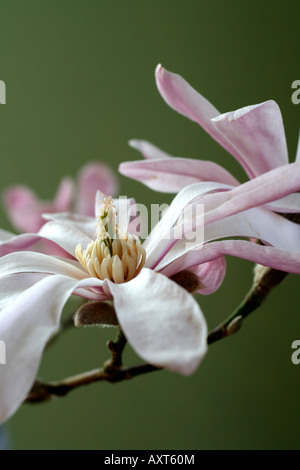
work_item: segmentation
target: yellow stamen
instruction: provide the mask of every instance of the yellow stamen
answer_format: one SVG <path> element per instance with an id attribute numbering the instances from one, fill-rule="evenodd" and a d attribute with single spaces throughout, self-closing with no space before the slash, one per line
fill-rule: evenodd
<path id="1" fill-rule="evenodd" d="M 87 272 L 92 276 L 103 280 L 108 279 L 118 284 L 130 281 L 140 272 L 145 262 L 146 254 L 139 238 L 127 233 L 120 235 L 116 221 L 116 210 L 111 197 L 104 198 L 98 210 L 97 219 L 97 238 L 89 243 L 86 249 L 82 250 L 81 243 L 76 247 L 75 254 L 78 260 Z"/>

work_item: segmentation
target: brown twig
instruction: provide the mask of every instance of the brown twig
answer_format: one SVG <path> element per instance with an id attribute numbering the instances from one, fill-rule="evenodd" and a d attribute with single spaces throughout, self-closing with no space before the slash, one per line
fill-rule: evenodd
<path id="1" fill-rule="evenodd" d="M 122 368 L 122 354 L 127 342 L 126 338 L 119 326 L 116 341 L 108 341 L 107 347 L 111 354 L 111 358 L 106 362 L 102 368 L 96 369 L 70 377 L 58 382 L 46 383 L 36 380 L 25 401 L 28 403 L 36 403 L 50 400 L 57 397 L 62 397 L 66 395 L 71 391 L 79 387 L 100 381 L 106 381 L 112 383 L 128 380 L 140 375 L 162 369 L 150 364 L 143 364 L 131 367 Z M 279 284 L 285 277 L 288 273 L 257 265 L 253 285 L 250 291 L 238 308 L 233 313 L 230 317 L 209 333 L 207 339 L 209 345 L 219 340 L 236 333 L 241 327 L 244 319 L 261 305 L 273 288 Z M 70 319 L 67 319 L 65 327 L 71 326 Z"/>
<path id="2" fill-rule="evenodd" d="M 260 306 L 275 286 L 276 287 L 285 277 L 289 273 L 262 266 L 258 265 L 256 267 L 256 272 L 253 286 L 243 301 L 235 311 L 223 322 L 208 334 L 207 343 L 209 345 L 219 340 L 236 333 L 241 328 L 243 321 L 246 317 Z"/>
<path id="3" fill-rule="evenodd" d="M 44 383 L 36 380 L 25 401 L 28 403 L 36 403 L 50 400 L 57 397 L 63 397 L 76 388 L 96 382 L 101 381 L 106 381 L 112 383 L 128 380 L 143 374 L 158 370 L 160 369 L 150 364 L 143 364 L 132 367 L 118 369 L 114 373 L 108 372 L 103 368 L 93 370 L 67 378 L 59 382 Z"/>

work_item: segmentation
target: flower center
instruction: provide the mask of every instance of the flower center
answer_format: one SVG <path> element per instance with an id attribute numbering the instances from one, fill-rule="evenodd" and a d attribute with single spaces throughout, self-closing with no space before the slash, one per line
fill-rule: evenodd
<path id="1" fill-rule="evenodd" d="M 111 197 L 104 197 L 98 209 L 97 222 L 97 237 L 95 241 L 92 240 L 83 251 L 80 243 L 76 248 L 75 253 L 78 260 L 87 272 L 92 276 L 102 280 L 109 279 L 115 283 L 119 284 L 129 281 L 138 275 L 145 262 L 146 254 L 139 238 L 126 232 L 121 234 L 116 223 L 116 217 L 117 213 Z"/>

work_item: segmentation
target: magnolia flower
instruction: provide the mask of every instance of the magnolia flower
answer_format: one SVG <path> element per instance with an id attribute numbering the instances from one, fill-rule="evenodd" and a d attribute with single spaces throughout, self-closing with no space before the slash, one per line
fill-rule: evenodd
<path id="1" fill-rule="evenodd" d="M 46 221 L 42 218 L 42 213 L 57 212 L 74 211 L 81 214 L 92 216 L 94 212 L 94 206 L 95 194 L 99 189 L 108 194 L 117 194 L 117 182 L 116 177 L 111 169 L 105 163 L 94 163 L 90 163 L 81 168 L 78 174 L 76 185 L 71 178 L 64 178 L 61 182 L 56 193 L 53 201 L 41 201 L 31 189 L 25 186 L 19 185 L 8 187 L 3 192 L 3 204 L 9 218 L 13 226 L 20 232 L 37 232 Z"/>
<path id="2" fill-rule="evenodd" d="M 237 159 L 246 172 L 250 179 L 274 169 L 288 164 L 288 155 L 284 128 L 281 113 L 277 103 L 271 100 L 255 105 L 245 107 L 232 112 L 222 114 L 207 100 L 193 88 L 179 75 L 169 72 L 158 64 L 155 74 L 158 90 L 168 105 L 179 113 L 198 123 L 203 128 L 222 146 Z M 184 187 L 198 181 L 212 181 L 234 186 L 239 184 L 236 178 L 218 164 L 210 161 L 173 157 L 148 142 L 139 140 L 131 140 L 130 145 L 142 153 L 146 160 L 122 163 L 119 170 L 122 174 L 142 182 L 156 191 L 175 193 L 179 191 Z M 278 212 L 300 212 L 300 194 L 290 194 L 284 200 L 278 201 L 270 207 Z M 298 145 L 296 161 L 300 160 L 300 145 Z"/>
<path id="3" fill-rule="evenodd" d="M 7 347 L 7 364 L 0 368 L 0 422 L 11 416 L 25 398 L 34 380 L 46 342 L 58 325 L 63 307 L 70 295 L 74 294 L 93 300 L 113 299 L 118 321 L 128 340 L 139 355 L 148 362 L 187 375 L 193 373 L 206 353 L 207 326 L 199 305 L 189 292 L 200 291 L 212 292 L 218 288 L 225 274 L 224 254 L 236 256 L 289 272 L 300 273 L 300 226 L 260 206 L 278 197 L 283 197 L 290 191 L 300 190 L 300 164 L 285 165 L 283 173 L 276 169 L 235 188 L 226 190 L 217 183 L 197 183 L 185 188 L 177 195 L 169 208 L 143 244 L 130 231 L 130 226 L 117 227 L 115 216 L 117 211 L 109 198 L 97 205 L 97 219 L 73 214 L 49 214 L 48 221 L 37 234 L 25 234 L 2 242 L 3 252 L 9 253 L 0 258 L 0 337 Z M 68 252 L 73 259 L 52 256 L 36 252 L 9 252 L 17 247 L 28 246 L 43 237 L 55 243 Z M 186 221 L 181 216 L 189 205 L 204 204 L 205 229 L 203 241 L 189 237 L 195 228 L 197 234 L 203 227 L 203 217 L 188 217 Z M 233 236 L 260 238 L 266 245 L 259 245 L 247 240 L 232 239 Z"/>

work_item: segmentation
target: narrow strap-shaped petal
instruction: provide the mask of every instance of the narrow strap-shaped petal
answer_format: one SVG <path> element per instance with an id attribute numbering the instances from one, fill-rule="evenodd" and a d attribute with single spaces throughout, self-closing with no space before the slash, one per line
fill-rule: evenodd
<path id="1" fill-rule="evenodd" d="M 77 280 L 88 278 L 89 274 L 83 270 L 79 262 L 74 260 L 62 259 L 57 258 L 40 253 L 27 251 L 12 253 L 0 258 L 0 278 L 9 275 L 19 273 L 42 273 L 66 275 Z"/>
<path id="2" fill-rule="evenodd" d="M 48 276 L 23 292 L 0 313 L 0 337 L 6 348 L 6 364 L 0 366 L 0 423 L 4 422 L 13 414 L 23 401 L 31 387 L 37 373 L 43 350 L 48 339 L 59 325 L 60 317 L 64 304 L 75 289 L 81 287 L 101 286 L 104 282 L 91 278 L 78 281 L 65 276 L 58 275 L 54 276 Z"/>
<path id="3" fill-rule="evenodd" d="M 298 142 L 297 146 L 296 155 L 295 161 L 300 161 L 300 131 L 299 133 Z"/>
<path id="4" fill-rule="evenodd" d="M 109 282 L 109 288 L 114 298 L 114 304 L 120 324 L 131 345 L 143 359 L 159 367 L 164 367 L 183 374 L 188 375 L 193 373 L 206 353 L 207 347 L 206 339 L 207 333 L 207 328 L 205 320 L 199 306 L 193 297 L 177 284 L 165 277 L 148 269 L 144 268 L 138 276 L 128 283 L 118 285 Z"/>
<path id="5" fill-rule="evenodd" d="M 171 237 L 174 225 L 182 213 L 185 207 L 193 201 L 203 198 L 208 194 L 215 191 L 225 191 L 231 188 L 231 186 L 217 183 L 202 182 L 204 183 L 196 183 L 185 188 L 177 194 L 169 208 L 164 214 L 161 220 L 156 225 L 149 235 L 143 245 L 147 254 L 145 267 L 154 268 L 177 240 Z"/>
<path id="6" fill-rule="evenodd" d="M 35 193 L 29 187 L 18 185 L 20 186 L 15 186 L 9 187 L 3 191 L 3 200 L 6 211 L 9 218 L 16 229 L 23 232 L 37 232 L 43 224 L 42 213 L 52 210 L 52 205 L 43 201 L 39 201 Z"/>
<path id="7" fill-rule="evenodd" d="M 146 160 L 129 162 L 123 162 L 119 168 L 119 172 L 126 176 L 141 182 L 154 190 L 169 193 L 177 193 L 185 187 L 196 182 L 207 181 L 218 182 L 235 186 L 239 184 L 237 180 L 232 175 L 219 165 L 211 161 L 199 160 L 185 158 L 173 157 L 174 158 Z"/>
<path id="8" fill-rule="evenodd" d="M 113 171 L 105 164 L 97 162 L 93 162 L 86 165 L 78 172 L 78 183 L 77 196 L 76 211 L 82 214 L 90 216 L 94 216 L 94 206 L 96 194 L 98 190 L 108 195 L 115 195 L 118 191 L 118 185 L 117 178 Z"/>
<path id="9" fill-rule="evenodd" d="M 214 203 L 215 208 L 205 215 L 205 220 L 206 223 L 226 217 L 235 213 L 243 211 L 253 207 L 263 205 L 284 197 L 295 192 L 300 190 L 300 162 L 284 165 L 261 175 L 231 190 L 210 195 L 210 201 Z"/>
<path id="10" fill-rule="evenodd" d="M 168 264 L 160 271 L 167 276 L 170 276 L 182 269 L 187 269 L 193 264 L 199 264 L 211 261 L 221 256 L 228 255 L 248 260 L 276 269 L 288 272 L 300 274 L 300 252 L 294 252 L 270 246 L 259 245 L 250 241 L 238 240 L 225 240 L 213 242 L 203 246 L 201 249 L 195 249 L 183 254 L 172 262 Z"/>
<path id="11" fill-rule="evenodd" d="M 36 234 L 32 234 L 28 233 L 19 235 L 11 234 L 9 235 L 8 233 L 1 238 L 0 245 L 0 257 L 13 252 L 18 251 L 22 251 L 30 248 L 42 238 Z"/>
<path id="12" fill-rule="evenodd" d="M 288 153 L 282 117 L 279 107 L 275 101 L 270 100 L 260 104 L 244 107 L 233 112 L 229 112 L 213 118 L 212 121 L 218 131 L 224 135 L 238 151 L 237 157 L 239 161 L 246 170 L 247 166 L 250 170 L 249 176 L 253 177 L 288 163 Z"/>
<path id="13" fill-rule="evenodd" d="M 155 73 L 157 86 L 161 95 L 168 105 L 179 113 L 196 122 L 215 140 L 239 161 L 242 160 L 238 150 L 226 137 L 226 136 L 218 131 L 211 120 L 221 113 L 206 99 L 200 94 L 179 75 L 173 73 L 166 70 L 159 64 L 156 69 Z M 249 168 L 245 164 L 245 170 L 249 175 Z"/>
<path id="14" fill-rule="evenodd" d="M 66 177 L 61 182 L 59 186 L 55 195 L 53 206 L 53 210 L 57 212 L 63 212 L 72 210 L 72 203 L 74 198 L 74 194 L 75 190 L 74 185 L 72 178 Z"/>
<path id="15" fill-rule="evenodd" d="M 196 236 L 192 238 L 188 232 L 186 235 L 186 240 L 180 240 L 167 252 L 155 269 L 164 272 L 164 268 L 178 259 L 182 259 L 188 252 L 202 249 L 203 243 L 207 245 L 208 242 L 227 237 L 251 237 L 262 241 L 275 247 L 295 253 L 300 252 L 300 226 L 264 208 L 260 207 L 251 209 L 247 211 L 233 215 L 205 225 L 204 230 L 204 240 L 197 240 Z M 194 230 L 195 235 L 198 228 L 196 224 Z M 190 261 L 194 264 L 193 258 L 191 256 Z M 201 219 L 199 224 L 203 223 Z"/>
<path id="16" fill-rule="evenodd" d="M 49 275 L 48 273 L 33 273 L 21 273 L 11 274 L 0 278 L 0 311 L 4 309 L 8 304 L 12 302 L 24 291 L 38 282 L 45 277 Z"/>
<path id="17" fill-rule="evenodd" d="M 72 227 L 74 227 L 80 230 L 84 236 L 86 236 L 91 239 L 93 239 L 95 235 L 96 222 L 95 217 L 87 216 L 70 212 L 61 212 L 55 213 L 43 214 L 43 218 L 47 221 L 52 221 L 66 225 L 66 224 Z"/>
<path id="18" fill-rule="evenodd" d="M 286 196 L 282 198 L 272 202 L 265 205 L 268 209 L 276 212 L 285 213 L 299 213 L 300 211 L 300 193 L 296 191 L 296 193 L 289 194 Z"/>
<path id="19" fill-rule="evenodd" d="M 128 143 L 131 147 L 137 150 L 142 153 L 143 157 L 146 159 L 165 159 L 169 158 L 172 159 L 173 157 L 167 153 L 163 151 L 148 141 L 136 139 L 131 139 Z"/>
<path id="20" fill-rule="evenodd" d="M 50 240 L 58 245 L 75 258 L 75 250 L 77 245 L 81 243 L 84 248 L 86 247 L 92 238 L 83 233 L 83 231 L 75 225 L 69 223 L 65 223 L 58 221 L 50 221 L 41 228 L 39 235 L 43 238 Z"/>

